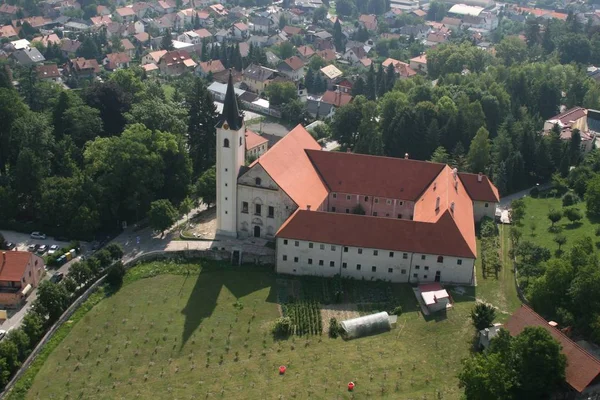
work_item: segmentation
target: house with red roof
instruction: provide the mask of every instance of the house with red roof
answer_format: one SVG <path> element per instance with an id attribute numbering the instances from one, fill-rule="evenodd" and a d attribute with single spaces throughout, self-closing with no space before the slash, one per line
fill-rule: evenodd
<path id="1" fill-rule="evenodd" d="M 305 65 L 303 60 L 297 56 L 293 56 L 280 62 L 277 67 L 278 71 L 283 75 L 295 81 L 302 79 L 305 75 L 304 66 Z"/>
<path id="2" fill-rule="evenodd" d="M 122 8 L 117 8 L 115 11 L 119 19 L 124 23 L 129 23 L 133 22 L 136 16 L 136 14 L 132 7 L 120 7 Z"/>
<path id="3" fill-rule="evenodd" d="M 232 79 L 230 75 L 222 113 L 217 126 L 217 234 L 223 236 L 263 238 L 276 241 L 276 270 L 281 273 L 301 275 L 341 276 L 359 279 L 383 279 L 398 282 L 424 283 L 435 282 L 474 284 L 474 266 L 477 253 L 474 223 L 482 216 L 475 211 L 475 204 L 488 202 L 488 207 L 499 200 L 496 187 L 484 175 L 462 174 L 445 164 L 396 158 L 325 151 L 300 124 L 246 167 L 247 151 L 255 137 L 247 132 L 237 103 Z M 351 101 L 351 96 L 338 92 L 327 92 L 323 97 L 339 106 Z"/>
<path id="4" fill-rule="evenodd" d="M 377 18 L 377 16 L 373 14 L 368 15 L 364 14 L 359 16 L 359 23 L 363 25 L 367 30 L 372 31 L 376 31 L 378 27 Z"/>
<path id="5" fill-rule="evenodd" d="M 597 130 L 600 129 L 600 116 L 598 111 L 583 108 L 578 106 L 567 110 L 557 115 L 550 118 L 544 122 L 543 133 L 545 136 L 550 134 L 555 125 L 559 128 L 561 141 L 570 142 L 574 131 L 577 130 L 581 138 L 580 151 L 585 154 L 592 150 L 597 136 Z"/>
<path id="6" fill-rule="evenodd" d="M 59 81 L 61 75 L 56 64 L 48 64 L 46 65 L 40 65 L 36 66 L 36 70 L 37 78 L 40 80 L 54 81 L 55 82 Z"/>
<path id="7" fill-rule="evenodd" d="M 567 384 L 577 393 L 589 394 L 598 388 L 600 381 L 600 361 L 572 340 L 562 332 L 526 305 L 522 305 L 518 310 L 514 312 L 504 326 L 510 333 L 513 337 L 519 334 L 527 327 L 540 327 L 544 329 L 556 340 L 561 344 L 561 352 L 565 355 L 567 362 L 565 373 L 565 379 Z M 559 397 L 562 398 L 575 398 L 577 397 Z M 586 396 L 577 398 L 590 398 Z"/>
<path id="8" fill-rule="evenodd" d="M 176 50 L 167 52 L 160 57 L 158 64 L 161 74 L 172 76 L 179 76 L 187 70 L 192 70 L 197 66 L 196 62 L 192 59 L 188 52 L 183 50 Z"/>
<path id="9" fill-rule="evenodd" d="M 246 129 L 245 137 L 246 151 L 246 156 L 250 158 L 256 159 L 262 155 L 267 151 L 268 147 L 268 141 L 265 137 L 261 136 L 254 132 Z"/>
<path id="10" fill-rule="evenodd" d="M 114 70 L 128 67 L 131 61 L 131 57 L 125 52 L 119 52 L 117 53 L 113 53 L 107 54 L 103 61 L 104 67 L 108 70 Z"/>
<path id="11" fill-rule="evenodd" d="M 67 75 L 72 74 L 80 78 L 95 78 L 100 71 L 100 67 L 98 63 L 95 59 L 87 59 L 80 57 L 79 58 L 71 59 L 65 64 L 63 72 Z"/>
<path id="12" fill-rule="evenodd" d="M 3 251 L 0 255 L 0 305 L 4 306 L 13 307 L 18 306 L 31 291 L 39 285 L 44 273 L 44 262 L 42 258 L 29 252 L 17 251 Z"/>
<path id="13" fill-rule="evenodd" d="M 220 60 L 210 60 L 199 63 L 196 69 L 196 73 L 201 76 L 204 77 L 208 76 L 208 74 L 216 74 L 225 71 L 225 68 Z"/>
<path id="14" fill-rule="evenodd" d="M 240 40 L 246 39 L 249 35 L 249 26 L 242 22 L 238 22 L 234 24 L 233 23 L 232 29 L 231 27 L 233 37 Z"/>

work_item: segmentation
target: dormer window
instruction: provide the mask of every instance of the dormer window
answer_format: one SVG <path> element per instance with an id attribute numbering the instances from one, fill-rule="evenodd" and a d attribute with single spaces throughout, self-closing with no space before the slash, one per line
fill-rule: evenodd
<path id="1" fill-rule="evenodd" d="M 230 147 L 229 143 L 229 139 L 225 138 L 223 143 L 223 147 L 228 148 Z"/>
<path id="2" fill-rule="evenodd" d="M 261 186 L 262 181 L 261 178 L 257 177 L 256 179 L 255 177 L 255 185 L 257 186 Z"/>

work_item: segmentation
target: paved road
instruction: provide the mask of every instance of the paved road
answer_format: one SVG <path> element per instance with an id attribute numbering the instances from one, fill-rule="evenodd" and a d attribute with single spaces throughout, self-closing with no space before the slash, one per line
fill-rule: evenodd
<path id="1" fill-rule="evenodd" d="M 508 208 L 513 200 L 522 198 L 528 196 L 530 191 L 534 187 L 527 189 L 502 197 L 501 198 L 499 203 L 499 207 L 504 209 Z M 545 183 L 538 186 L 540 190 L 544 190 L 548 189 L 553 185 L 550 183 Z"/>
<path id="2" fill-rule="evenodd" d="M 44 244 L 49 245 L 56 244 L 62 247 L 66 247 L 69 243 L 57 241 L 50 237 L 45 240 L 39 240 L 33 239 L 27 234 L 11 231 L 0 231 L 7 241 L 15 243 L 18 251 L 27 251 L 27 247 L 31 244 Z M 8 310 L 8 319 L 0 324 L 0 329 L 7 331 L 20 326 L 23 318 L 33 302 L 37 297 L 37 288 L 34 288 L 21 307 L 15 310 Z M 46 280 L 56 273 L 61 272 L 66 275 L 72 264 L 78 261 L 81 257 L 76 257 L 75 259 L 63 265 L 57 270 L 51 269 L 45 275 L 43 280 Z M 90 246 L 86 243 L 82 243 L 82 250 L 85 255 Z"/>
<path id="3" fill-rule="evenodd" d="M 286 136 L 290 130 L 283 125 L 278 123 L 268 122 L 261 123 L 256 123 L 250 124 L 247 128 L 255 132 L 267 134 L 282 137 Z"/>

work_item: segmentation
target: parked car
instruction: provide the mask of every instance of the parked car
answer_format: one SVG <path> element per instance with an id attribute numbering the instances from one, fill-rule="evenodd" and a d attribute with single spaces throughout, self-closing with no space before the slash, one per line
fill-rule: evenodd
<path id="1" fill-rule="evenodd" d="M 60 272 L 55 273 L 50 279 L 50 281 L 54 283 L 58 283 L 63 280 L 64 276 L 64 273 Z"/>
<path id="2" fill-rule="evenodd" d="M 5 244 L 7 245 L 6 246 L 7 250 L 11 250 L 15 249 L 16 246 L 15 243 L 9 242 Z"/>
<path id="3" fill-rule="evenodd" d="M 28 251 L 33 252 L 35 252 L 37 249 L 39 245 L 33 244 L 32 244 L 28 246 Z"/>
<path id="4" fill-rule="evenodd" d="M 48 251 L 48 255 L 52 255 L 53 254 L 61 248 L 57 245 L 55 244 L 50 246 Z"/>
<path id="5" fill-rule="evenodd" d="M 37 253 L 41 255 L 42 254 L 43 254 L 48 250 L 48 246 L 46 245 L 40 245 L 37 250 Z"/>
<path id="6" fill-rule="evenodd" d="M 31 238 L 34 239 L 39 239 L 44 240 L 46 239 L 46 235 L 40 232 L 32 232 L 30 235 Z"/>

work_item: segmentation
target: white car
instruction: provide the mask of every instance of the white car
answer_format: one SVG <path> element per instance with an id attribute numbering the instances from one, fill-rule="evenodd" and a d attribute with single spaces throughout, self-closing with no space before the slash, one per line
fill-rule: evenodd
<path id="1" fill-rule="evenodd" d="M 52 255 L 53 254 L 57 251 L 58 251 L 60 247 L 57 245 L 55 244 L 50 246 L 48 251 L 48 255 Z"/>
<path id="2" fill-rule="evenodd" d="M 34 239 L 40 239 L 44 240 L 46 239 L 46 235 L 40 232 L 32 232 L 30 235 L 31 238 Z"/>

